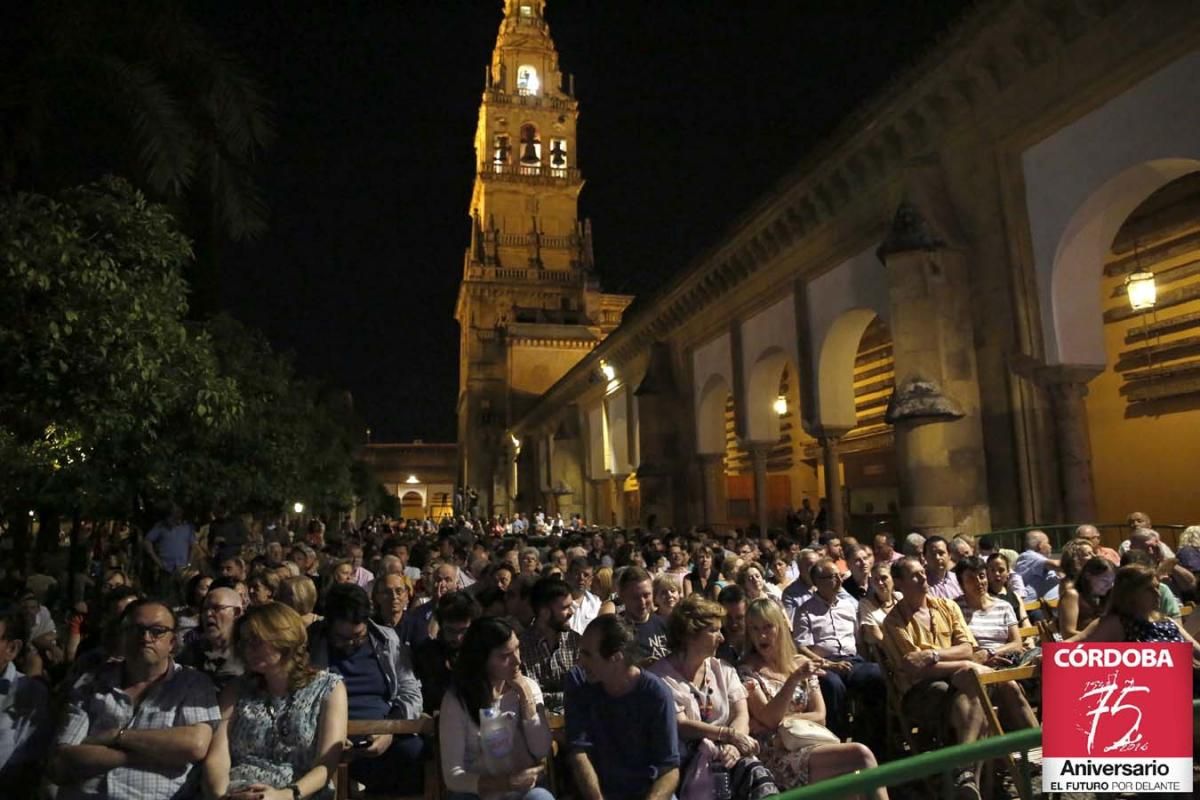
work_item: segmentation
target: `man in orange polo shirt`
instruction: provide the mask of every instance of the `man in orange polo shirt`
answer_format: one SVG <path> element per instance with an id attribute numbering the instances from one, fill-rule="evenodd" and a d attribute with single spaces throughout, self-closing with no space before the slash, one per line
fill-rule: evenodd
<path id="1" fill-rule="evenodd" d="M 984 709 L 969 688 L 970 671 L 988 672 L 992 670 L 976 660 L 977 643 L 966 623 L 960 609 L 954 602 L 930 596 L 924 566 L 916 558 L 906 557 L 895 562 L 892 571 L 896 590 L 903 597 L 885 618 L 883 626 L 883 650 L 895 674 L 895 681 L 902 694 L 901 706 L 905 714 L 923 728 L 940 731 L 942 742 L 966 743 L 977 740 L 984 732 L 985 722 Z M 1029 708 L 1019 687 L 1013 681 L 995 685 L 993 690 L 997 704 L 1009 709 Z M 956 777 L 956 796 L 965 800 L 979 800 L 977 766 L 963 769 Z M 1029 710 L 1026 720 L 1037 721 Z"/>

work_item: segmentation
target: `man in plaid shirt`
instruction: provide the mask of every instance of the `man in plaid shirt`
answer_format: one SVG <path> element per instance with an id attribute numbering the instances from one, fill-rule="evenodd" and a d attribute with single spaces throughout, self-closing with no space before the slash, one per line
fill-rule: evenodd
<path id="1" fill-rule="evenodd" d="M 61 788 L 57 798 L 121 798 L 125 800 L 168 800 L 193 796 L 197 792 L 199 771 L 195 767 L 205 756 L 220 716 L 215 689 L 210 679 L 196 670 L 176 664 L 171 656 L 175 645 L 175 618 L 170 609 L 158 601 L 143 600 L 132 603 L 122 616 L 124 662 L 109 662 L 83 678 L 72 693 L 49 770 Z"/>
<path id="2" fill-rule="evenodd" d="M 571 626 L 574 602 L 569 586 L 556 576 L 539 579 L 532 589 L 530 600 L 535 616 L 534 623 L 519 636 L 521 658 L 525 674 L 537 682 L 542 690 L 549 708 L 561 708 L 564 682 L 567 673 L 577 664 L 581 637 Z"/>

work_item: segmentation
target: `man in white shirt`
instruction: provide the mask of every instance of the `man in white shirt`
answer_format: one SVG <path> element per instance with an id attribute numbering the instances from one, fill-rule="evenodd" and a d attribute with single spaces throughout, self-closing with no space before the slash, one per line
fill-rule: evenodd
<path id="1" fill-rule="evenodd" d="M 848 696 L 852 692 L 863 700 L 863 712 L 856 721 L 854 737 L 882 755 L 884 742 L 881 737 L 886 688 L 883 672 L 879 664 L 862 659 L 857 650 L 858 602 L 842 590 L 842 579 L 836 562 L 828 557 L 818 562 L 811 571 L 815 592 L 804 604 L 798 607 L 793 618 L 793 637 L 799 651 L 819 664 L 824 671 L 819 682 L 826 708 L 826 725 L 841 738 L 850 736 Z"/>
<path id="2" fill-rule="evenodd" d="M 589 623 L 599 615 L 603 601 L 590 591 L 595 571 L 585 556 L 575 556 L 571 558 L 565 579 L 571 590 L 574 605 L 570 625 L 571 629 L 582 635 Z"/>

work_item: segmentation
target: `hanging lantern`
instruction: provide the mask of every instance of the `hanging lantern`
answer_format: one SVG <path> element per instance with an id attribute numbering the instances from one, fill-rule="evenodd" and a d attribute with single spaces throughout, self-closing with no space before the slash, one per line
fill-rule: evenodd
<path id="1" fill-rule="evenodd" d="M 1125 285 L 1131 309 L 1135 311 L 1143 311 L 1151 309 L 1155 306 L 1157 295 L 1155 279 L 1153 272 L 1139 271 L 1129 274 L 1125 281 Z"/>
<path id="2" fill-rule="evenodd" d="M 786 414 L 788 410 L 787 401 L 785 395 L 780 395 L 773 401 L 773 409 L 778 416 L 782 416 Z"/>

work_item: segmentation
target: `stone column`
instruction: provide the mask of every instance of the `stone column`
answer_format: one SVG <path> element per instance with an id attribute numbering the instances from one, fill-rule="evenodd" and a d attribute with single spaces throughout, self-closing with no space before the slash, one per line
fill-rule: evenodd
<path id="1" fill-rule="evenodd" d="M 1088 392 L 1088 382 L 1102 371 L 1102 367 L 1062 365 L 1037 370 L 1036 380 L 1046 386 L 1051 402 L 1053 412 L 1060 478 L 1062 487 L 1064 517 L 1066 522 L 1079 524 L 1095 522 L 1097 510 L 1091 462 L 1090 436 L 1084 399 Z"/>
<path id="2" fill-rule="evenodd" d="M 761 536 L 765 536 L 768 529 L 768 484 L 767 461 L 772 445 L 761 443 L 750 443 L 749 447 L 753 466 L 755 513 Z"/>
<path id="3" fill-rule="evenodd" d="M 972 313 L 964 253 L 950 246 L 912 203 L 904 202 L 898 210 L 890 232 L 877 253 L 887 272 L 896 381 L 886 418 L 894 427 L 899 481 L 902 524 L 909 529 L 949 536 L 958 532 L 981 533 L 991 529 Z"/>
<path id="4" fill-rule="evenodd" d="M 703 489 L 705 524 L 713 526 L 725 522 L 727 503 L 725 480 L 724 454 L 700 454 L 700 458 L 703 477 Z"/>
<path id="5" fill-rule="evenodd" d="M 614 474 L 611 479 L 611 501 L 613 513 L 617 526 L 623 528 L 627 527 L 624 485 L 628 474 Z"/>
<path id="6" fill-rule="evenodd" d="M 823 430 L 817 438 L 822 450 L 825 491 L 828 512 L 827 523 L 829 529 L 844 535 L 846 531 L 846 518 L 843 497 L 843 490 L 840 467 L 840 440 L 846 431 Z"/>

